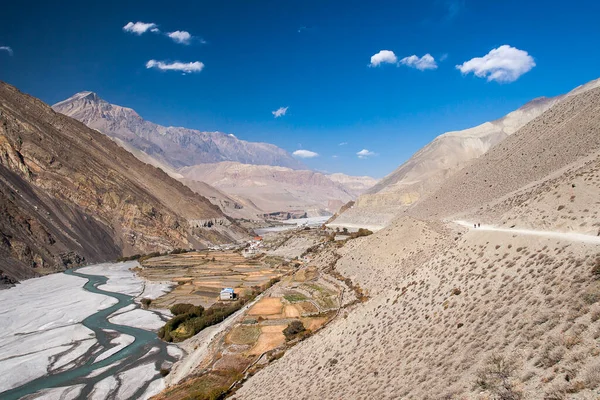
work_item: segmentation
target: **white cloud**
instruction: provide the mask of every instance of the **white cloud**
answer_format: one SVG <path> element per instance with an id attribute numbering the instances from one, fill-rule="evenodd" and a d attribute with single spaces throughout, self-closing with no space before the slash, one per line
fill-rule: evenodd
<path id="1" fill-rule="evenodd" d="M 503 45 L 491 51 L 483 57 L 477 57 L 456 66 L 463 74 L 473 73 L 478 77 L 482 78 L 486 77 L 488 81 L 506 82 L 507 83 L 516 81 L 522 75 L 526 73 L 536 66 L 534 59 L 525 51 L 507 45 Z"/>
<path id="2" fill-rule="evenodd" d="M 166 63 L 162 61 L 150 60 L 146 63 L 146 68 L 156 68 L 165 71 L 171 70 L 185 72 L 185 73 L 200 72 L 204 68 L 204 64 L 198 61 L 186 63 L 176 61 L 171 63 Z"/>
<path id="3" fill-rule="evenodd" d="M 312 158 L 317 157 L 320 155 L 318 153 L 307 150 L 297 150 L 292 153 L 292 154 L 297 157 L 302 158 Z"/>
<path id="4" fill-rule="evenodd" d="M 371 67 L 376 67 L 383 63 L 385 63 L 396 64 L 398 60 L 396 56 L 393 51 L 385 50 L 381 50 L 376 54 L 371 57 L 371 63 L 368 65 Z"/>
<path id="5" fill-rule="evenodd" d="M 159 32 L 158 27 L 157 29 L 157 24 L 153 23 L 146 23 L 137 21 L 136 23 L 130 22 L 125 25 L 122 29 L 127 32 L 133 33 L 139 35 L 143 34 L 149 30 L 152 32 Z"/>
<path id="6" fill-rule="evenodd" d="M 343 142 L 339 143 L 339 146 L 344 146 L 348 144 L 348 142 Z"/>
<path id="7" fill-rule="evenodd" d="M 373 152 L 366 149 L 364 149 L 356 153 L 358 157 L 362 159 L 377 155 L 377 154 Z"/>
<path id="8" fill-rule="evenodd" d="M 434 58 L 428 53 L 423 56 L 419 58 L 418 56 L 414 55 L 401 59 L 400 62 L 402 64 L 422 71 L 430 69 L 436 69 L 437 65 Z"/>
<path id="9" fill-rule="evenodd" d="M 13 54 L 13 51 L 11 47 L 7 46 L 0 46 L 0 51 L 7 51 L 10 56 L 14 55 Z"/>
<path id="10" fill-rule="evenodd" d="M 282 116 L 285 116 L 289 107 L 281 107 L 274 111 L 271 111 L 275 118 L 278 118 Z"/>
<path id="11" fill-rule="evenodd" d="M 448 59 L 448 53 L 445 53 L 441 55 L 439 59 L 440 62 L 442 62 Z"/>
<path id="12" fill-rule="evenodd" d="M 167 34 L 167 36 L 177 43 L 184 44 L 186 45 L 190 43 L 192 37 L 189 32 L 185 31 L 175 31 Z"/>
<path id="13" fill-rule="evenodd" d="M 332 155 L 332 158 L 336 159 L 340 156 L 337 155 Z"/>

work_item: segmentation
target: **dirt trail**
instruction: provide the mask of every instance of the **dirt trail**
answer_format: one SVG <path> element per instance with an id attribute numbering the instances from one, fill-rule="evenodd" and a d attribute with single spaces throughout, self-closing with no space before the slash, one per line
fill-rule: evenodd
<path id="1" fill-rule="evenodd" d="M 482 225 L 474 229 L 474 223 L 458 220 L 453 222 L 457 224 L 468 228 L 472 230 L 495 231 L 516 234 L 536 236 L 559 239 L 578 242 L 596 244 L 600 245 L 600 236 L 595 236 L 572 232 L 543 231 L 517 228 L 503 228 L 490 225 Z"/>

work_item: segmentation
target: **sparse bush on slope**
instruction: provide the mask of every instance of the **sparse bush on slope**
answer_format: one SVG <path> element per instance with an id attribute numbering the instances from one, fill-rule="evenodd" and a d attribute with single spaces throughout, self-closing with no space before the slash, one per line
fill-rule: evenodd
<path id="1" fill-rule="evenodd" d="M 518 388 L 518 384 L 516 379 L 517 363 L 513 358 L 508 357 L 498 354 L 493 354 L 484 363 L 483 367 L 477 371 L 476 385 L 483 390 L 490 392 L 494 399 L 501 400 L 519 400 L 523 398 L 523 394 Z"/>
<path id="2" fill-rule="evenodd" d="M 287 340 L 291 340 L 297 336 L 300 333 L 305 331 L 305 328 L 302 322 L 298 320 L 293 320 L 283 331 L 283 333 Z"/>
<path id="3" fill-rule="evenodd" d="M 597 257 L 595 261 L 592 268 L 591 272 L 593 276 L 597 279 L 600 279 L 600 257 Z"/>

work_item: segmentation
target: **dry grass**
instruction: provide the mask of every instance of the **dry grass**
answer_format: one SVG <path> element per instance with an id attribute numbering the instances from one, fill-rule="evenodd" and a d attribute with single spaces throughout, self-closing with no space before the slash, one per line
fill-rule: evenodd
<path id="1" fill-rule="evenodd" d="M 283 305 L 281 302 L 280 298 L 272 297 L 268 297 L 262 299 L 257 303 L 248 311 L 248 315 L 256 316 L 260 316 L 267 317 L 275 315 L 280 315 L 283 310 Z"/>
<path id="2" fill-rule="evenodd" d="M 246 345 L 254 344 L 257 340 L 261 332 L 260 327 L 253 325 L 238 325 L 230 332 L 226 339 L 226 342 L 236 344 L 248 344 Z"/>

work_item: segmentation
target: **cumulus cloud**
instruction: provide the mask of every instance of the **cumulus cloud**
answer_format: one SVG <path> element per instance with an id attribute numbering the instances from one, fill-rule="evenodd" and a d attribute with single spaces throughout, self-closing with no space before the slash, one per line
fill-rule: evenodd
<path id="1" fill-rule="evenodd" d="M 274 111 L 271 111 L 275 118 L 278 118 L 286 115 L 288 108 L 289 107 L 281 107 Z"/>
<path id="2" fill-rule="evenodd" d="M 359 159 L 360 158 L 362 159 L 377 155 L 373 152 L 366 149 L 364 149 L 356 153 Z"/>
<path id="3" fill-rule="evenodd" d="M 167 34 L 167 36 L 177 43 L 184 44 L 186 45 L 190 43 L 192 36 L 189 32 L 185 31 L 175 31 Z"/>
<path id="4" fill-rule="evenodd" d="M 372 56 L 371 59 L 370 67 L 376 67 L 383 63 L 396 64 L 398 60 L 396 56 L 393 51 L 387 50 L 382 50 Z"/>
<path id="5" fill-rule="evenodd" d="M 186 63 L 181 62 L 177 61 L 171 63 L 167 63 L 162 61 L 153 60 L 149 60 L 146 64 L 147 69 L 154 68 L 159 69 L 165 71 L 173 70 L 174 71 L 178 71 L 186 73 L 199 72 L 204 68 L 204 64 L 198 61 Z"/>
<path id="6" fill-rule="evenodd" d="M 468 74 L 472 72 L 478 77 L 485 78 L 489 81 L 494 81 L 507 83 L 516 81 L 522 75 L 526 73 L 536 66 L 534 59 L 525 51 L 506 45 L 504 45 L 492 50 L 483 57 L 477 57 L 456 66 L 464 75 Z"/>
<path id="7" fill-rule="evenodd" d="M 409 67 L 415 68 L 422 71 L 430 69 L 436 69 L 437 65 L 434 58 L 428 53 L 421 57 L 414 55 L 400 59 L 400 63 Z"/>
<path id="8" fill-rule="evenodd" d="M 158 27 L 157 29 L 157 24 L 153 23 L 146 23 L 137 21 L 136 23 L 130 22 L 125 25 L 122 29 L 126 32 L 133 33 L 137 35 L 141 35 L 149 30 L 152 32 L 159 32 Z"/>
<path id="9" fill-rule="evenodd" d="M 318 153 L 307 150 L 304 150 L 300 149 L 302 150 L 297 150 L 292 153 L 295 156 L 301 158 L 312 158 L 317 157 L 320 155 Z"/>
<path id="10" fill-rule="evenodd" d="M 0 46 L 0 51 L 4 51 L 9 52 L 7 53 L 11 56 L 13 55 L 13 51 L 11 47 L 7 46 Z"/>

